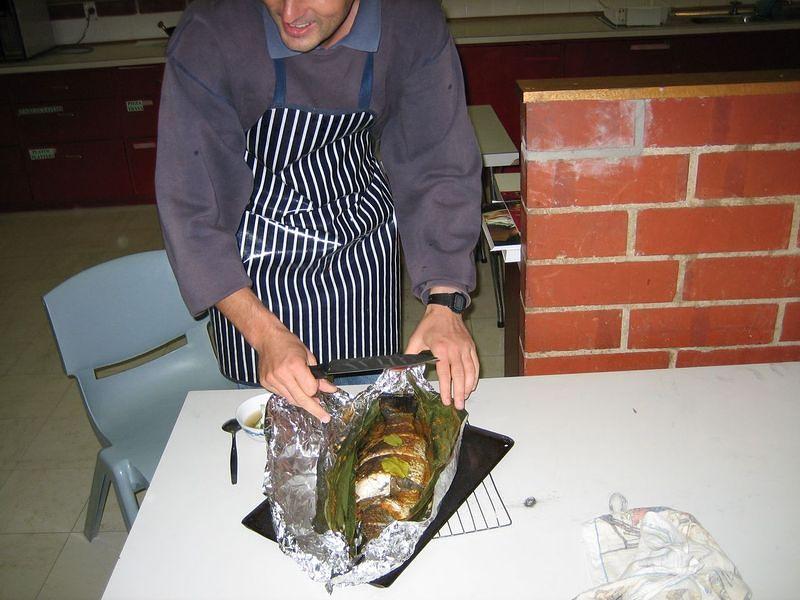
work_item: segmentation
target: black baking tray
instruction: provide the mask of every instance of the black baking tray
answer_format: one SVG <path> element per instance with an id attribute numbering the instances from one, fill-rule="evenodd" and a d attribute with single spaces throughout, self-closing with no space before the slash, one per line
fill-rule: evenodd
<path id="1" fill-rule="evenodd" d="M 442 500 L 438 514 L 420 538 L 411 557 L 398 567 L 370 583 L 379 587 L 389 587 L 417 555 L 474 491 L 513 446 L 514 441 L 506 436 L 466 424 L 463 434 L 457 471 L 450 488 Z M 269 501 L 265 500 L 241 521 L 245 526 L 272 541 L 276 538 Z"/>

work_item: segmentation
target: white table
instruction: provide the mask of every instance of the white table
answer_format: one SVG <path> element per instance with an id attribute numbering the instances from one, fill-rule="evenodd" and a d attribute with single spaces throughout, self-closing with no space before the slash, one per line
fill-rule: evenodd
<path id="1" fill-rule="evenodd" d="M 484 167 L 491 169 L 495 167 L 516 165 L 519 161 L 519 149 L 515 146 L 493 109 L 490 105 L 472 105 L 467 107 L 469 117 L 475 130 L 477 140 L 481 153 Z"/>
<path id="2" fill-rule="evenodd" d="M 778 364 L 482 380 L 468 406 L 472 424 L 510 435 L 517 443 L 493 473 L 514 522 L 510 527 L 431 541 L 393 586 L 384 590 L 366 586 L 336 590 L 333 598 L 570 598 L 591 585 L 584 564 L 581 523 L 606 511 L 610 493 L 621 492 L 633 507 L 663 505 L 693 513 L 738 566 L 757 599 L 795 598 L 800 584 L 800 518 L 796 510 L 800 486 L 800 363 Z M 239 436 L 239 485 L 230 486 L 228 466 L 229 435 L 219 429 L 240 402 L 255 392 L 244 391 L 196 392 L 189 395 L 104 595 L 104 599 L 330 598 L 321 586 L 310 581 L 273 543 L 246 529 L 239 521 L 262 500 L 263 445 Z M 528 495 L 539 499 L 532 509 L 522 505 Z"/>

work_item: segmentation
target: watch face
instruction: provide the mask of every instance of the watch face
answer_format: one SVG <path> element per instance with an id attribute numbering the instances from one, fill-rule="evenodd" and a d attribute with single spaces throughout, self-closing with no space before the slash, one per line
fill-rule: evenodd
<path id="1" fill-rule="evenodd" d="M 459 313 L 463 311 L 466 307 L 467 301 L 466 297 L 462 294 L 458 293 L 454 293 L 452 301 L 452 308 L 455 312 Z"/>

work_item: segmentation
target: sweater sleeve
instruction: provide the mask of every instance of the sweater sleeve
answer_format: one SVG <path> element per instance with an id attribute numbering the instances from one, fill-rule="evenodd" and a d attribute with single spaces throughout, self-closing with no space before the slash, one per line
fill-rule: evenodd
<path id="1" fill-rule="evenodd" d="M 239 221 L 252 192 L 253 178 L 244 161 L 244 130 L 231 98 L 224 61 L 211 28 L 188 12 L 169 44 L 160 106 L 156 174 L 156 196 L 166 250 L 184 300 L 192 314 L 199 314 L 230 294 L 251 284 L 240 259 L 236 237 Z"/>
<path id="2" fill-rule="evenodd" d="M 391 185 L 404 255 L 414 295 L 423 299 L 434 285 L 449 285 L 468 292 L 475 288 L 475 268 L 473 254 L 480 232 L 481 174 L 481 157 L 466 107 L 463 79 L 458 55 L 440 10 L 438 6 L 429 21 L 435 30 L 422 32 L 415 44 L 415 55 L 391 115 L 385 125 L 381 142 L 381 154 Z"/>

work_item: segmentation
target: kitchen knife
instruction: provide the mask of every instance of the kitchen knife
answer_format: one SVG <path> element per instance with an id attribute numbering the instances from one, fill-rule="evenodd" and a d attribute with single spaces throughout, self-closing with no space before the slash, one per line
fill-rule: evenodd
<path id="1" fill-rule="evenodd" d="M 409 367 L 436 361 L 438 359 L 428 349 L 417 354 L 397 354 L 359 358 L 334 360 L 318 365 L 313 365 L 309 367 L 313 375 L 319 379 L 334 375 L 347 375 L 393 368 Z"/>

